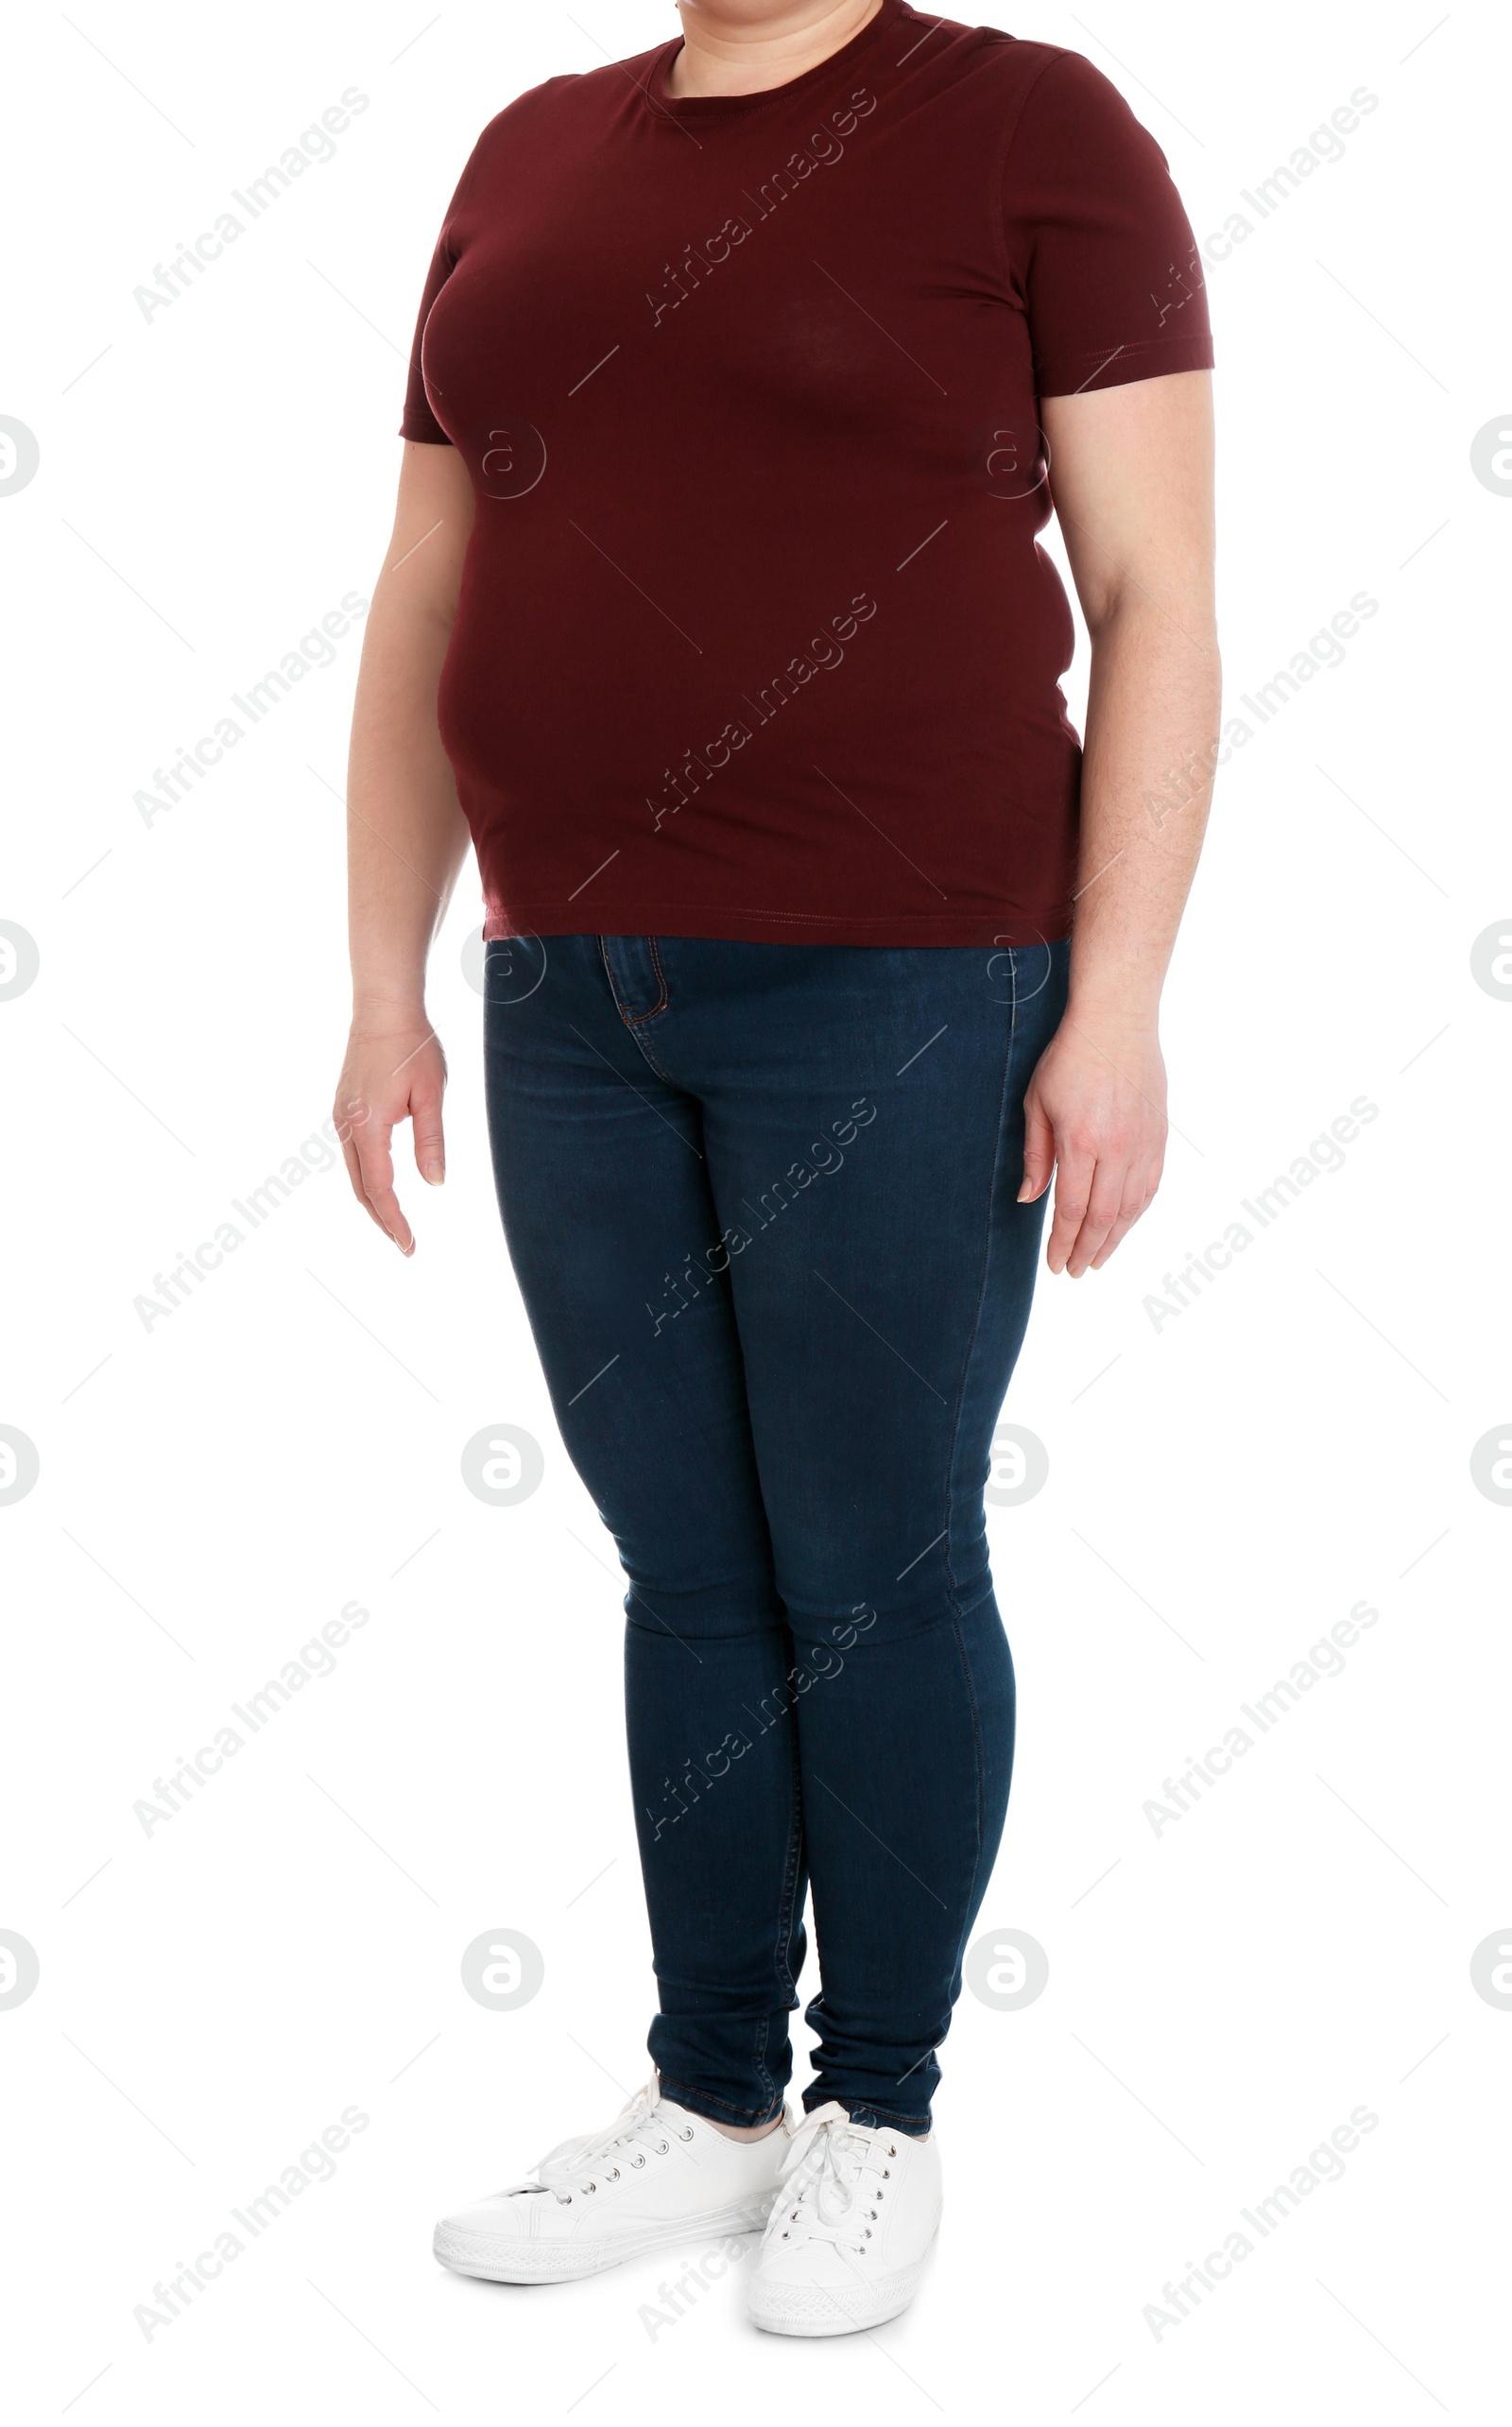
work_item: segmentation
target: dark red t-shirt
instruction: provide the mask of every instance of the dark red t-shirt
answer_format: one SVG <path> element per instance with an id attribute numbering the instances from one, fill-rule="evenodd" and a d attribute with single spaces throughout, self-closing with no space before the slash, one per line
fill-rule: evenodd
<path id="1" fill-rule="evenodd" d="M 478 500 L 438 709 L 479 855 L 487 933 L 644 932 L 821 943 L 985 944 L 1060 938 L 1072 923 L 1080 753 L 1059 687 L 1074 638 L 1064 590 L 1035 538 L 1048 515 L 1036 399 L 1211 365 L 1206 301 L 1189 225 L 1159 148 L 1110 84 L 1078 54 L 918 15 L 897 0 L 827 61 L 768 94 L 669 99 L 664 76 L 679 43 L 526 92 L 484 129 L 449 209 L 421 301 L 402 435 L 460 449 Z"/>

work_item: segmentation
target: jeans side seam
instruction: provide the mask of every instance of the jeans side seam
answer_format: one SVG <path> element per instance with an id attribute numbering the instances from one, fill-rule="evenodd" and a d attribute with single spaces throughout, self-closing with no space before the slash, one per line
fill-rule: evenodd
<path id="1" fill-rule="evenodd" d="M 776 2097 L 776 2088 L 766 2062 L 766 2057 L 770 2035 L 770 2017 L 765 2014 L 759 2021 L 753 2051 L 753 2063 L 769 2100 Z"/>
<path id="2" fill-rule="evenodd" d="M 800 1752 L 797 1727 L 791 1712 L 788 1718 L 791 1749 L 790 1769 L 792 1817 L 782 1887 L 780 1900 L 775 1954 L 780 1983 L 784 1988 L 791 2009 L 798 2005 L 796 1986 L 791 1968 L 791 1934 L 802 1842 L 802 1814 Z"/>
<path id="3" fill-rule="evenodd" d="M 980 1285 L 958 1385 L 946 1476 L 946 1520 L 944 1563 L 954 1635 L 971 1712 L 975 1750 L 977 1819 L 976 1845 L 970 1888 L 964 1910 L 969 1916 L 972 1909 L 985 1833 L 985 1764 L 980 1715 L 965 1642 L 962 1609 L 952 1559 L 951 1527 L 954 1520 L 954 1475 L 964 1405 L 986 1299 L 992 1249 L 992 1227 L 1002 1159 L 1008 1089 L 1014 1061 L 1019 991 L 1017 955 L 1011 948 L 1008 954 L 1010 979 L 1010 1014 L 1001 1088 L 996 1137 L 989 1181 Z M 955 1962 L 958 1970 L 967 1924 L 964 1920 Z"/>

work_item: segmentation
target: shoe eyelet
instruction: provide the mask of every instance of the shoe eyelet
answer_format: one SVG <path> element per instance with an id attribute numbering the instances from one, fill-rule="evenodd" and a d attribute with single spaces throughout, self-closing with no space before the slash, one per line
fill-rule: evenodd
<path id="1" fill-rule="evenodd" d="M 884 2168 L 883 2172 L 884 2179 L 890 2178 L 890 2168 Z"/>
<path id="2" fill-rule="evenodd" d="M 597 2188 L 596 2182 L 591 2181 L 585 2186 L 585 2195 L 595 2193 Z"/>
<path id="3" fill-rule="evenodd" d="M 691 2141 L 694 2137 L 693 2127 L 689 2126 L 680 2131 L 679 2137 L 684 2142 Z"/>
<path id="4" fill-rule="evenodd" d="M 609 2178 L 610 2181 L 615 2180 L 620 2178 L 620 2169 L 616 2166 L 612 2171 Z"/>
<path id="5" fill-rule="evenodd" d="M 645 2161 L 644 2157 L 637 2157 L 630 2160 L 632 2168 L 639 2169 L 644 2167 Z"/>
<path id="6" fill-rule="evenodd" d="M 868 2239 L 871 2238 L 870 2227 L 864 2229 L 864 2238 Z"/>
<path id="7" fill-rule="evenodd" d="M 668 2153 L 669 2143 L 664 2142 L 657 2145 L 657 2154 L 664 2154 Z"/>

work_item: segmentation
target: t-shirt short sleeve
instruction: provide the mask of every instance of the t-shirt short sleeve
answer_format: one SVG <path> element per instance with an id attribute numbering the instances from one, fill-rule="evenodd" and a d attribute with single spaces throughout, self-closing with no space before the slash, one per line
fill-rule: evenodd
<path id="1" fill-rule="evenodd" d="M 1002 188 L 1005 233 L 1016 288 L 1027 310 L 1040 395 L 1076 393 L 1213 365 L 1213 354 L 1201 264 L 1191 227 L 1161 150 L 1108 79 L 1078 54 L 1064 51 L 1042 73 L 1028 95 L 1007 145 Z"/>
<path id="2" fill-rule="evenodd" d="M 486 128 L 466 163 L 444 218 L 425 281 L 412 341 L 404 405 L 399 435 L 410 441 L 443 445 L 451 442 L 433 413 L 426 396 L 421 361 L 422 339 L 427 319 L 438 294 L 456 265 L 455 222 L 470 187 L 478 158 L 488 132 Z"/>

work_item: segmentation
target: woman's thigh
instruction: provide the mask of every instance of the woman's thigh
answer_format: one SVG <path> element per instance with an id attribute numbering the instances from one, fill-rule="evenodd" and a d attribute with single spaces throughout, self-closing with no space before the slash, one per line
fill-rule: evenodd
<path id="1" fill-rule="evenodd" d="M 982 1502 L 993 1430 L 1028 1317 L 1043 1221 L 1043 1204 L 1022 1205 L 1024 1088 L 1065 1007 L 1066 945 L 1011 951 L 789 948 L 662 940 L 668 1007 L 654 1024 L 658 1059 L 698 1093 L 719 1263 L 727 1257 L 755 1454 L 779 1588 L 796 1633 L 863 1606 L 900 1622 L 974 1605 L 990 1592 Z M 715 970 L 733 973 L 724 993 Z"/>
<path id="2" fill-rule="evenodd" d="M 770 1604 L 770 1553 L 753 1454 L 741 1350 L 727 1282 L 706 1273 L 703 1286 L 673 1285 L 690 1255 L 700 1253 L 716 1221 L 696 1101 L 654 1072 L 619 1012 L 597 937 L 571 936 L 490 945 L 486 961 L 486 1081 L 495 1179 L 507 1239 L 564 1442 L 648 1608 L 662 1594 L 689 1595 L 687 1622 L 697 1626 L 701 1608 L 717 1631 L 727 1598 L 737 1625 L 754 1604 Z"/>

